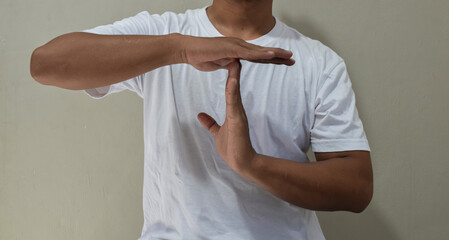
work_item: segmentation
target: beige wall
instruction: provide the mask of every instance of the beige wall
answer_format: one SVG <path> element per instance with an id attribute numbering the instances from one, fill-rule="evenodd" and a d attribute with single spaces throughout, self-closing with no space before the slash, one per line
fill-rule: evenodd
<path id="1" fill-rule="evenodd" d="M 178 12 L 210 4 L 207 0 L 166 1 L 132 0 L 57 1 L 1 0 L 0 5 L 0 240 L 19 239 L 135 239 L 139 236 L 142 223 L 141 202 L 143 154 L 141 100 L 132 93 L 117 94 L 100 101 L 91 100 L 83 93 L 39 85 L 29 76 L 29 58 L 33 49 L 60 34 L 84 29 L 118 20 L 144 10 L 159 14 L 168 10 Z M 340 213 L 318 213 L 327 239 L 358 240 L 362 239 L 445 240 L 449 234 L 449 159 L 447 155 L 449 143 L 449 0 L 417 0 L 369 1 L 347 0 L 275 0 L 275 15 L 301 32 L 330 46 L 346 60 L 357 97 L 357 104 L 371 145 L 375 180 L 375 195 L 369 208 L 362 214 Z"/>

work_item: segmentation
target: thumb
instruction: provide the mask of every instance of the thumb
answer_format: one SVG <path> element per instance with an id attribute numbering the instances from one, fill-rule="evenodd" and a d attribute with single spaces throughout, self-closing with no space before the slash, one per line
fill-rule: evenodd
<path id="1" fill-rule="evenodd" d="M 214 138 L 216 134 L 217 134 L 220 128 L 220 127 L 212 117 L 205 113 L 199 113 L 197 116 L 197 117 L 199 121 L 203 126 L 203 127 L 211 133 Z"/>

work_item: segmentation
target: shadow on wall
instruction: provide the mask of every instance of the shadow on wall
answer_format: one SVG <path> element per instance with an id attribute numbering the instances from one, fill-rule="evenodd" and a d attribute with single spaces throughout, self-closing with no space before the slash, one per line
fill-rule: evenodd
<path id="1" fill-rule="evenodd" d="M 327 41 L 327 39 L 322 31 L 320 31 L 320 27 L 318 26 L 307 18 L 301 16 L 297 16 L 293 17 L 287 14 L 280 14 L 279 19 L 289 26 L 297 30 L 304 35 L 313 39 L 318 40 L 327 46 L 331 48 L 333 48 L 331 42 Z"/>
<path id="2" fill-rule="evenodd" d="M 377 240 L 381 239 L 388 240 L 395 240 L 400 238 L 395 232 L 382 215 L 381 212 L 376 210 L 375 205 L 374 198 L 368 207 L 363 213 L 357 214 L 346 212 L 316 212 L 326 239 L 331 240 L 338 240 L 342 239 L 347 240 Z M 332 48 L 332 44 L 328 40 L 325 33 L 320 30 L 321 28 L 309 20 L 300 17 L 296 19 L 287 15 L 282 14 L 279 19 L 288 25 L 296 29 L 303 34 L 313 39 L 319 40 L 324 44 Z M 309 158 L 312 162 L 316 161 L 313 152 L 309 150 L 307 154 Z M 376 191 L 376 186 L 374 186 L 374 191 Z"/>

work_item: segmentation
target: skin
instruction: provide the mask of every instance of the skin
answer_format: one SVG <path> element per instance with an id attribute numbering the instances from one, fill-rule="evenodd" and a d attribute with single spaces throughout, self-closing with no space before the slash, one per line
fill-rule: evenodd
<path id="1" fill-rule="evenodd" d="M 300 163 L 285 159 L 258 154 L 254 149 L 251 144 L 247 117 L 242 102 L 240 92 L 240 64 L 237 60 L 229 65 L 229 73 L 225 91 L 226 101 L 226 117 L 222 126 L 218 125 L 214 119 L 205 113 L 198 113 L 198 119 L 205 129 L 209 131 L 214 138 L 217 152 L 231 168 L 242 176 L 256 183 L 278 197 L 288 202 L 301 207 L 313 210 L 328 211 L 344 210 L 358 213 L 363 211 L 371 201 L 372 195 L 372 170 L 369 152 L 362 151 L 329 152 L 315 153 L 318 162 Z"/>
<path id="2" fill-rule="evenodd" d="M 216 149 L 219 154 L 234 171 L 261 186 L 276 196 L 292 204 L 312 210 L 329 211 L 345 210 L 358 213 L 363 211 L 370 203 L 373 193 L 373 177 L 370 153 L 366 151 L 314 152 L 317 162 L 305 163 L 299 163 L 285 159 L 277 158 L 256 153 L 251 145 L 247 117 L 241 99 L 239 86 L 241 65 L 237 61 L 229 66 L 229 75 L 226 87 L 226 117 L 222 126 L 218 125 L 215 120 L 205 113 L 198 114 L 198 119 L 205 128 L 214 136 Z M 273 26 L 272 20 L 272 0 L 249 0 L 245 1 L 237 0 L 215 0 L 213 5 L 207 9 L 208 15 L 215 27 L 223 34 L 251 39 L 262 35 L 267 32 L 268 26 Z"/>
<path id="3" fill-rule="evenodd" d="M 296 62 L 291 58 L 292 52 L 283 49 L 259 46 L 248 43 L 241 39 L 233 37 L 222 37 L 208 38 L 183 35 L 177 33 L 165 35 L 152 36 L 132 35 L 101 35 L 76 32 L 60 36 L 33 51 L 30 64 L 30 71 L 33 78 L 41 84 L 55 86 L 66 89 L 79 90 L 105 86 L 129 79 L 163 66 L 181 63 L 187 63 L 202 71 L 212 71 L 227 67 L 233 57 L 259 63 L 283 64 L 290 66 Z"/>
<path id="4" fill-rule="evenodd" d="M 57 37 L 34 51 L 31 58 L 30 71 L 34 79 L 42 84 L 68 89 L 79 90 L 105 86 L 126 80 L 163 66 L 181 63 L 189 64 L 201 71 L 212 71 L 224 68 L 228 69 L 229 75 L 226 87 L 226 119 L 223 125 L 219 126 L 214 119 L 205 113 L 198 114 L 198 120 L 214 137 L 217 152 L 233 170 L 264 188 L 281 199 L 304 208 L 330 211 L 341 210 L 360 212 L 366 208 L 372 198 L 373 190 L 372 169 L 369 151 L 329 152 L 315 153 L 317 163 L 299 163 L 288 160 L 259 154 L 254 151 L 250 141 L 247 117 L 241 101 L 240 90 L 240 58 L 257 63 L 293 65 L 292 52 L 283 49 L 257 46 L 243 41 L 257 38 L 267 33 L 275 24 L 272 14 L 272 0 L 215 0 L 206 12 L 213 25 L 226 37 L 214 38 L 205 38 L 174 34 L 154 36 L 130 35 L 100 35 L 85 33 L 70 33 Z"/>
<path id="5" fill-rule="evenodd" d="M 206 9 L 206 13 L 214 26 L 222 35 L 227 36 L 234 37 L 246 40 L 250 40 L 255 39 L 269 32 L 275 25 L 275 19 L 272 15 L 272 0 L 253 0 L 255 1 L 247 0 L 215 0 L 211 6 Z"/>

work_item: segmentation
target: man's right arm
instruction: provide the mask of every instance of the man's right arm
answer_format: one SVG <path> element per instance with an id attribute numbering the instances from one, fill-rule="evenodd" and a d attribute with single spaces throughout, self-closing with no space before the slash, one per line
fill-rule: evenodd
<path id="1" fill-rule="evenodd" d="M 133 35 L 101 35 L 79 32 L 62 35 L 52 40 L 48 43 L 36 49 L 32 54 L 30 70 L 33 77 L 36 81 L 46 85 L 51 85 L 63 88 L 77 90 L 99 87 L 109 85 L 126 80 L 165 65 L 171 64 L 180 63 L 182 59 L 176 58 L 177 52 L 180 51 L 175 39 L 180 36 L 168 35 L 153 36 Z"/>
<path id="2" fill-rule="evenodd" d="M 181 63 L 187 63 L 202 71 L 211 71 L 226 67 L 234 57 L 255 62 L 293 65 L 292 53 L 283 49 L 263 47 L 250 44 L 241 39 L 224 37 L 210 38 L 188 36 L 176 33 L 165 35 L 102 35 L 77 32 L 63 35 L 52 40 L 34 51 L 31 58 L 30 71 L 34 79 L 40 83 L 68 89 L 78 90 L 94 88 L 109 85 L 129 79 L 163 66 Z"/>

